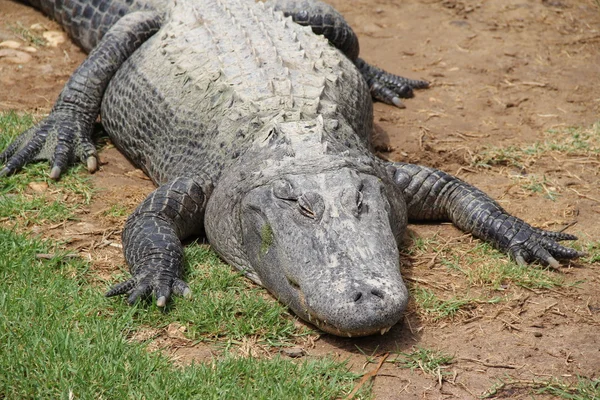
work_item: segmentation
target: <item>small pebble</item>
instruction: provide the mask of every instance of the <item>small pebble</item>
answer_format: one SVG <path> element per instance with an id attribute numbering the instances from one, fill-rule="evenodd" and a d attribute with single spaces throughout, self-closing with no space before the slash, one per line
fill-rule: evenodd
<path id="1" fill-rule="evenodd" d="M 64 32 L 56 31 L 47 31 L 42 34 L 42 35 L 47 42 L 48 46 L 52 47 L 56 47 L 61 44 L 65 42 L 66 42 L 66 35 Z"/>
<path id="2" fill-rule="evenodd" d="M 40 23 L 36 23 L 30 26 L 31 31 L 32 30 L 37 31 L 43 31 L 47 29 Z"/>
<path id="3" fill-rule="evenodd" d="M 8 40 L 0 42 L 0 48 L 4 48 L 15 49 L 19 48 L 21 45 L 22 44 L 18 42 L 13 40 Z"/>
<path id="4" fill-rule="evenodd" d="M 302 348 L 298 347 L 294 347 L 292 348 L 283 348 L 282 351 L 284 354 L 291 358 L 297 358 L 302 357 L 306 355 L 306 351 Z"/>
<path id="5" fill-rule="evenodd" d="M 25 52 L 8 48 L 3 48 L 5 49 L 0 49 L 0 60 L 6 61 L 17 64 L 24 64 L 32 60 L 32 56 Z"/>

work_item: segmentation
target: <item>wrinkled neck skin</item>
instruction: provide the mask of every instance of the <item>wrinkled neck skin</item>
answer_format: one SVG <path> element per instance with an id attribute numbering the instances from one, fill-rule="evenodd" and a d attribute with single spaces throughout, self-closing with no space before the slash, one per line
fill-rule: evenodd
<path id="1" fill-rule="evenodd" d="M 258 146 L 250 151 L 222 176 L 208 203 L 205 219 L 206 232 L 212 246 L 228 262 L 242 271 L 255 282 L 265 287 L 282 302 L 287 305 L 301 318 L 332 334 L 353 337 L 386 332 L 399 321 L 408 301 L 408 293 L 400 274 L 398 242 L 406 225 L 406 205 L 385 171 L 384 163 L 367 153 L 351 155 L 325 151 L 306 151 L 306 147 L 291 147 L 287 145 Z"/>

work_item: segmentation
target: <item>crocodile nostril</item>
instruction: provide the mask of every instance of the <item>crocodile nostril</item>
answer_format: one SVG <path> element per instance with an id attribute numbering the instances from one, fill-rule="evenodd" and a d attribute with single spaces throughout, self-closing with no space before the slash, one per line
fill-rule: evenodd
<path id="1" fill-rule="evenodd" d="M 373 296 L 373 300 L 377 301 L 378 300 L 383 300 L 385 296 L 384 295 L 383 291 L 382 291 L 378 289 L 371 289 L 369 293 L 368 291 L 363 293 L 362 291 L 356 292 L 353 296 L 353 301 L 357 302 L 361 301 L 361 299 L 365 298 L 364 302 L 365 301 Z"/>
<path id="2" fill-rule="evenodd" d="M 381 291 L 377 289 L 372 289 L 371 292 L 371 294 L 383 300 L 384 298 L 384 293 Z"/>

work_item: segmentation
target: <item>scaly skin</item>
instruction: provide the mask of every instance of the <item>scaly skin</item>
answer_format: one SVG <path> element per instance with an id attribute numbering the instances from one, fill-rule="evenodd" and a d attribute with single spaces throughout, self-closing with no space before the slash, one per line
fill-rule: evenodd
<path id="1" fill-rule="evenodd" d="M 182 280 L 181 267 L 183 260 L 183 248 L 178 244 L 178 238 L 201 233 L 203 226 L 203 213 L 210 190 L 205 193 L 206 183 L 189 178 L 177 178 L 153 192 L 136 210 L 128 219 L 123 235 L 123 244 L 125 251 L 125 257 L 133 276 L 130 280 L 119 284 L 106 293 L 107 296 L 129 293 L 129 302 L 133 303 L 137 298 L 151 295 L 154 289 L 158 306 L 165 306 L 167 299 L 171 297 L 171 293 L 187 296 L 190 292 L 189 286 Z"/>
<path id="2" fill-rule="evenodd" d="M 156 0 L 96 0 L 92 1 L 72 0 L 27 0 L 28 3 L 40 10 L 46 15 L 56 20 L 82 49 L 89 52 L 98 44 L 100 40 L 117 21 L 125 15 L 139 10 L 153 11 L 160 10 L 162 1 Z"/>
<path id="3" fill-rule="evenodd" d="M 49 177 L 57 180 L 62 170 L 76 159 L 86 163 L 90 172 L 96 171 L 98 165 L 95 147 L 91 140 L 92 125 L 99 114 L 101 101 L 108 84 L 119 67 L 138 47 L 159 29 L 162 17 L 154 12 L 137 12 L 120 19 L 81 65 L 77 69 L 62 91 L 49 116 L 41 122 L 18 137 L 0 156 L 0 162 L 4 162 L 5 166 L 0 172 L 0 177 L 19 170 L 28 161 L 44 159 L 50 160 L 53 166 Z"/>
<path id="4" fill-rule="evenodd" d="M 67 84 L 49 117 L 17 139 L 0 157 L 5 166 L 0 175 L 15 172 L 26 162 L 47 158 L 54 164 L 50 175 L 55 179 L 74 158 L 85 161 L 91 171 L 98 167 L 89 131 L 100 110 L 103 125 L 116 146 L 159 186 L 128 219 L 123 234 L 124 253 L 133 278 L 112 288 L 106 296 L 127 294 L 129 303 L 153 296 L 161 307 L 174 295 L 189 295 L 190 289 L 182 278 L 183 239 L 204 232 L 218 254 L 290 307 L 298 316 L 335 335 L 356 336 L 385 332 L 400 319 L 409 297 L 399 271 L 398 248 L 408 220 L 449 220 L 512 256 L 519 263 L 537 261 L 557 267 L 557 258 L 575 258 L 581 254 L 556 243 L 574 236 L 537 229 L 510 215 L 481 191 L 444 172 L 417 165 L 384 162 L 368 151 L 373 118 L 371 96 L 400 106 L 398 98 L 427 83 L 398 77 L 370 66 L 358 57 L 358 40 L 338 12 L 318 1 L 291 2 L 280 0 L 268 3 L 324 35 L 347 55 L 332 47 L 326 39 L 287 19 L 267 5 L 245 0 L 180 0 L 170 9 L 158 2 L 100 0 L 90 3 L 71 0 L 59 7 L 52 1 L 36 0 L 36 5 L 57 19 L 83 48 L 94 50 Z"/>
<path id="5" fill-rule="evenodd" d="M 278 0 L 276 1 L 267 1 L 266 4 L 272 5 L 275 10 L 280 10 L 287 16 L 291 16 L 296 23 L 305 26 L 310 26 L 315 34 L 322 34 L 337 48 L 343 52 L 349 59 L 353 61 L 365 79 L 370 89 L 373 98 L 391 105 L 401 108 L 405 107 L 400 99 L 413 97 L 413 89 L 423 89 L 429 87 L 429 82 L 409 79 L 392 74 L 369 64 L 359 57 L 359 44 L 357 36 L 341 15 L 331 6 L 319 1 L 309 0 Z"/>
<path id="6" fill-rule="evenodd" d="M 304 26 L 309 26 L 315 34 L 323 35 L 337 48 L 345 54 L 350 60 L 354 61 L 358 58 L 359 50 L 359 44 L 357 36 L 340 13 L 331 6 L 324 3 L 311 0 L 278 0 L 276 1 L 267 1 L 265 4 L 272 6 L 275 10 L 282 11 L 286 16 L 290 16 L 297 23 Z"/>
<path id="7" fill-rule="evenodd" d="M 540 260 L 555 268 L 560 265 L 555 258 L 570 259 L 580 255 L 577 251 L 558 245 L 555 241 L 576 240 L 575 236 L 565 233 L 549 232 L 531 227 L 523 221 L 509 214 L 499 205 L 479 190 L 455 177 L 435 169 L 403 163 L 394 163 L 395 171 L 394 182 L 402 188 L 407 204 L 410 219 L 417 221 L 451 220 L 456 226 L 478 238 L 489 241 L 497 248 L 508 253 L 515 260 L 522 265 L 535 260 Z"/>

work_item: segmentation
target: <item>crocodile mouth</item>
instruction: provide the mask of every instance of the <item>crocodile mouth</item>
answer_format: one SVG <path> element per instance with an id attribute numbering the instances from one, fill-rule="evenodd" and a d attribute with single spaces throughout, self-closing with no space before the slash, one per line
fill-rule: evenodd
<path id="1" fill-rule="evenodd" d="M 387 327 L 362 330 L 343 330 L 317 315 L 308 305 L 304 294 L 297 283 L 288 277 L 287 279 L 289 284 L 295 291 L 303 312 L 303 319 L 317 327 L 319 329 L 327 333 L 342 337 L 350 337 L 348 338 L 367 336 L 373 335 L 379 333 L 383 335 L 391 329 L 393 325 Z"/>
<path id="2" fill-rule="evenodd" d="M 335 326 L 328 323 L 324 320 L 320 319 L 317 317 L 307 309 L 304 310 L 308 317 L 308 321 L 324 332 L 336 335 L 341 337 L 345 336 L 350 338 L 355 337 L 369 336 L 378 333 L 380 333 L 382 336 L 391 330 L 392 326 L 385 327 L 385 328 L 369 330 L 361 330 L 351 331 L 341 330 Z"/>

